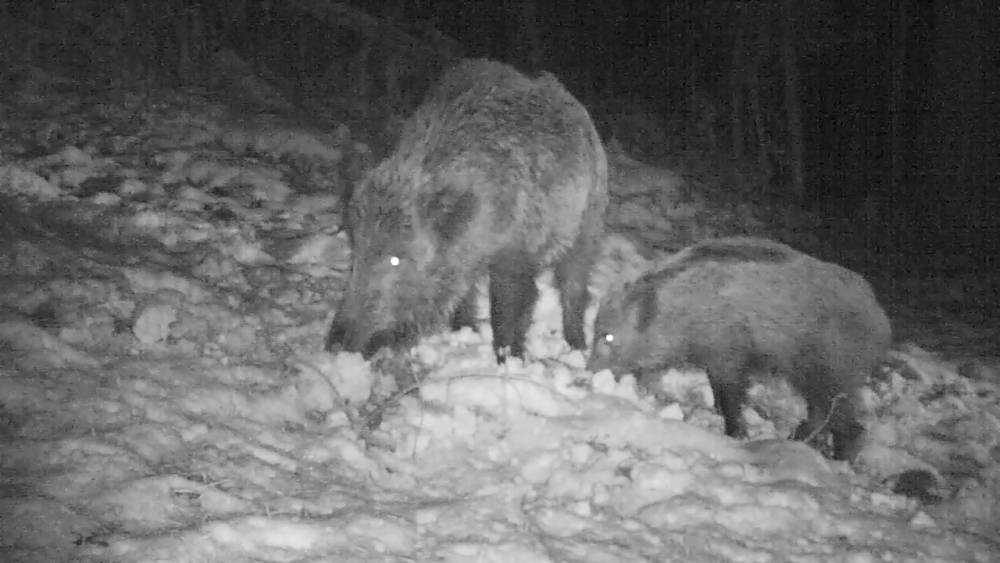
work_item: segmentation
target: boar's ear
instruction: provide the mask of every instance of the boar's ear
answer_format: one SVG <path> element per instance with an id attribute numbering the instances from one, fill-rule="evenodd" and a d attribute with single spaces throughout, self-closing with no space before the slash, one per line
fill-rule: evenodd
<path id="1" fill-rule="evenodd" d="M 422 194 L 419 198 L 420 218 L 429 225 L 440 239 L 446 242 L 452 241 L 464 231 L 477 212 L 480 202 L 478 196 L 470 190 L 464 190 L 448 186 L 429 194 Z"/>

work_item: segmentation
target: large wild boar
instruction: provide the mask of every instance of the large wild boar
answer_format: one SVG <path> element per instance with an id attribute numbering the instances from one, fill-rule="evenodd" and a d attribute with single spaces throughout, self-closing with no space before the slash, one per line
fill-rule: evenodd
<path id="1" fill-rule="evenodd" d="M 603 227 L 603 215 L 607 202 L 607 158 L 587 110 L 549 73 L 530 78 L 504 64 L 486 60 L 466 60 L 446 72 L 405 126 L 395 152 L 368 174 L 351 199 L 347 223 L 352 239 L 352 272 L 326 341 L 326 350 L 360 351 L 367 359 L 380 348 L 411 346 L 419 336 L 444 328 L 450 321 L 452 328 L 475 325 L 476 282 L 488 275 L 493 345 L 500 363 L 510 356 L 523 357 L 525 336 L 537 297 L 535 278 L 540 269 L 553 265 L 563 310 L 563 329 L 566 340 L 574 349 L 586 349 L 582 319 L 589 300 L 587 284 Z"/>
<path id="2" fill-rule="evenodd" d="M 650 273 L 604 296 L 595 323 L 595 340 L 588 366 L 594 372 L 608 367 L 617 374 L 634 373 L 642 386 L 651 387 L 666 367 L 698 367 L 706 370 L 719 412 L 724 416 L 726 434 L 744 436 L 741 411 L 751 375 L 769 372 L 786 379 L 805 399 L 809 416 L 796 431 L 796 438 L 804 438 L 827 423 L 833 438 L 835 459 L 853 459 L 864 429 L 856 419 L 856 393 L 874 367 L 884 358 L 890 343 L 890 324 L 867 282 L 861 276 L 842 267 L 810 257 L 783 244 L 759 238 L 737 237 L 704 241 L 684 249 Z"/>

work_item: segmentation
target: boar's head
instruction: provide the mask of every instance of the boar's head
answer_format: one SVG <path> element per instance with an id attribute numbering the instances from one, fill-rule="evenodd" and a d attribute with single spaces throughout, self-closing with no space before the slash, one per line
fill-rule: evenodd
<path id="1" fill-rule="evenodd" d="M 601 300 L 594 326 L 594 339 L 587 367 L 592 372 L 610 369 L 617 378 L 627 373 L 635 373 L 638 377 L 643 368 L 651 368 L 656 362 L 655 351 L 660 343 L 656 342 L 658 331 L 654 325 L 657 308 L 655 287 L 649 284 L 635 283 L 610 290 Z"/>
<path id="2" fill-rule="evenodd" d="M 348 283 L 326 341 L 327 351 L 342 350 L 361 353 L 366 359 L 383 347 L 401 348 L 413 345 L 419 336 L 441 327 L 455 309 L 457 303 L 474 281 L 474 265 L 466 250 L 468 245 L 456 244 L 456 240 L 462 238 L 479 207 L 478 197 L 471 191 L 449 185 L 437 186 L 433 182 L 415 183 L 391 177 L 377 170 L 359 186 L 351 202 L 347 222 L 352 244 L 352 268 Z"/>

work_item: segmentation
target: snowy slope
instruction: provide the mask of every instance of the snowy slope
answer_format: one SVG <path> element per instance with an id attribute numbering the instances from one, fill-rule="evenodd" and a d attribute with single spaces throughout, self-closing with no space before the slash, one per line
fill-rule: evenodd
<path id="1" fill-rule="evenodd" d="M 912 346 L 901 346 L 869 394 L 871 440 L 856 468 L 829 461 L 802 444 L 781 440 L 801 415 L 801 403 L 778 386 L 757 386 L 749 417 L 752 443 L 723 437 L 703 373 L 670 372 L 664 380 L 677 402 L 664 405 L 637 396 L 633 382 L 585 372 L 583 354 L 567 351 L 559 333 L 558 301 L 546 276 L 539 280 L 542 293 L 529 343 L 531 362 L 495 366 L 487 328 L 428 338 L 407 357 L 386 357 L 369 365 L 350 353 L 334 356 L 318 351 L 344 276 L 349 250 L 340 229 L 339 167 L 356 147 L 344 129 L 329 137 L 279 120 L 241 121 L 205 101 L 151 104 L 139 128 L 121 132 L 129 111 L 73 105 L 56 97 L 28 100 L 36 111 L 5 122 L 0 173 L 0 561 L 680 561 L 997 561 L 998 422 L 997 378 L 959 376 L 956 367 Z M 595 293 L 641 269 L 645 259 L 627 240 L 610 235 L 594 284 Z M 41 148 L 30 132 L 67 123 L 75 115 L 76 144 Z M 900 487 L 922 499 L 892 493 L 899 474 L 919 468 L 936 477 L 931 486 Z"/>

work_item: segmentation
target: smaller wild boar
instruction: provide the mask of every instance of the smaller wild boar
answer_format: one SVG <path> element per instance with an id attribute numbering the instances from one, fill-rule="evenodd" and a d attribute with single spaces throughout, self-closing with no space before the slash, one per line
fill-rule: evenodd
<path id="1" fill-rule="evenodd" d="M 740 413 L 752 375 L 770 372 L 785 379 L 807 401 L 808 417 L 795 432 L 797 440 L 807 437 L 827 423 L 833 438 L 835 459 L 854 459 L 864 430 L 856 417 L 856 392 L 887 352 L 891 336 L 890 323 L 865 278 L 836 264 L 820 261 L 783 244 L 761 238 L 737 237 L 702 241 L 677 253 L 658 268 L 604 297 L 595 322 L 594 341 L 588 368 L 593 371 L 609 368 L 617 375 L 633 372 L 642 386 L 651 387 L 663 370 L 672 367 L 696 367 L 706 370 L 728 436 L 745 436 Z"/>

